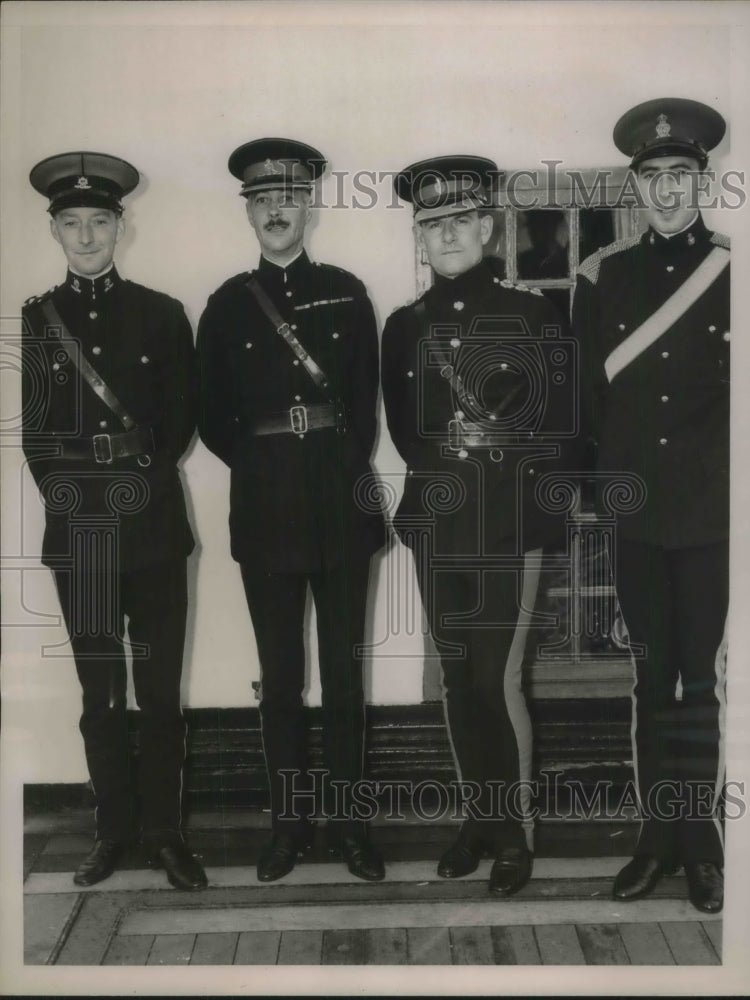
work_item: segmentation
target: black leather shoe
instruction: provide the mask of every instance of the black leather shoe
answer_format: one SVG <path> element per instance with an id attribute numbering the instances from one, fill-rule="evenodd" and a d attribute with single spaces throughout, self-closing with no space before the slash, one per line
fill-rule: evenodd
<path id="1" fill-rule="evenodd" d="M 684 867 L 688 883 L 689 897 L 690 901 L 695 908 L 705 913 L 719 913 L 723 907 L 723 890 L 724 884 L 723 873 L 715 863 L 707 861 L 685 862 Z"/>
<path id="2" fill-rule="evenodd" d="M 521 847 L 508 847 L 499 849 L 491 870 L 489 884 L 489 893 L 495 896 L 506 897 L 519 891 L 530 880 L 533 864 L 533 855 L 528 849 Z"/>
<path id="3" fill-rule="evenodd" d="M 437 868 L 437 874 L 443 878 L 458 878 L 473 873 L 477 868 L 484 853 L 483 844 L 463 827 L 456 841 L 440 858 Z"/>
<path id="4" fill-rule="evenodd" d="M 350 873 L 356 877 L 368 881 L 382 881 L 385 876 L 385 869 L 382 857 L 363 833 L 351 833 L 343 836 L 340 842 L 340 853 Z"/>
<path id="5" fill-rule="evenodd" d="M 275 832 L 270 843 L 263 848 L 257 863 L 257 876 L 259 881 L 266 882 L 278 880 L 290 872 L 294 867 L 299 856 L 311 847 L 311 836 L 295 834 L 286 832 Z"/>
<path id="6" fill-rule="evenodd" d="M 146 863 L 152 868 L 162 868 L 166 871 L 167 879 L 174 888 L 185 891 L 193 891 L 205 888 L 208 884 L 207 878 L 202 866 L 190 852 L 186 845 L 180 841 L 175 841 L 152 849 Z"/>
<path id="7" fill-rule="evenodd" d="M 662 859 L 651 855 L 637 855 L 619 872 L 615 879 L 613 887 L 613 897 L 618 900 L 625 901 L 635 900 L 649 895 L 664 875 L 674 873 L 675 866 L 666 862 Z"/>
<path id="8" fill-rule="evenodd" d="M 115 869 L 117 861 L 124 849 L 124 845 L 118 841 L 104 838 L 96 840 L 93 848 L 77 869 L 73 877 L 75 885 L 86 886 L 93 885 L 109 877 Z"/>

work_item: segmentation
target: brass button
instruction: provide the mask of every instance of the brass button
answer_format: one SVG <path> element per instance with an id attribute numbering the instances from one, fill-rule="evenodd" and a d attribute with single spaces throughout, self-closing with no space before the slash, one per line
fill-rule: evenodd
<path id="1" fill-rule="evenodd" d="M 94 346 L 92 349 L 92 353 L 95 355 L 100 355 L 103 349 L 99 346 Z"/>

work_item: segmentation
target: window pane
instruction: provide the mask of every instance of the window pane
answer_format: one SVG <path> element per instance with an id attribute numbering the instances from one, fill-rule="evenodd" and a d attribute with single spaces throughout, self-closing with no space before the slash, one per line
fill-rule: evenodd
<path id="1" fill-rule="evenodd" d="M 517 248 L 518 252 L 518 275 L 521 280 L 565 279 L 569 277 L 568 246 L 570 241 L 566 214 L 556 208 L 518 212 Z"/>
<path id="2" fill-rule="evenodd" d="M 600 209 L 593 208 L 579 210 L 579 258 L 581 262 L 597 250 L 611 243 L 616 239 L 613 215 L 613 210 L 604 208 Z"/>
<path id="3" fill-rule="evenodd" d="M 504 210 L 500 209 L 488 213 L 492 216 L 493 222 L 493 229 L 492 234 L 488 243 L 485 247 L 484 255 L 494 257 L 504 262 L 507 258 L 506 225 L 506 218 Z M 506 275 L 506 268 L 504 267 L 497 272 Z"/>

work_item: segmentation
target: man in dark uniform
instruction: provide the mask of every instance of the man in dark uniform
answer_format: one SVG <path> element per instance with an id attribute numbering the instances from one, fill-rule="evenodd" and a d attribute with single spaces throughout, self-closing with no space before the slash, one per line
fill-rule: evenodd
<path id="1" fill-rule="evenodd" d="M 384 878 L 383 862 L 351 810 L 350 786 L 362 778 L 364 725 L 363 665 L 356 648 L 363 643 L 370 560 L 384 538 L 383 516 L 356 501 L 357 480 L 371 475 L 369 460 L 375 437 L 378 361 L 375 315 L 363 284 L 346 270 L 311 262 L 302 243 L 310 217 L 312 185 L 325 169 L 325 158 L 314 148 L 288 139 L 262 139 L 242 145 L 229 158 L 229 170 L 242 181 L 248 218 L 262 250 L 258 269 L 233 276 L 211 296 L 199 325 L 198 343 L 202 380 L 199 432 L 204 443 L 231 468 L 231 554 L 239 562 L 261 662 L 261 714 L 264 751 L 271 789 L 272 839 L 258 860 L 258 879 L 270 882 L 288 873 L 311 840 L 312 795 L 306 761 L 306 744 L 302 696 L 305 668 L 303 624 L 308 584 L 315 600 L 322 695 L 325 811 L 330 847 L 341 852 L 352 874 L 372 881 Z"/>
<path id="2" fill-rule="evenodd" d="M 556 309 L 541 294 L 501 279 L 502 263 L 482 256 L 491 236 L 490 191 L 498 169 L 492 161 L 471 155 L 424 160 L 402 171 L 394 182 L 399 197 L 414 204 L 415 235 L 434 272 L 434 285 L 414 304 L 400 308 L 389 317 L 383 334 L 382 377 L 388 428 L 407 469 L 404 493 L 394 521 L 401 540 L 413 550 L 422 600 L 441 656 L 449 731 L 460 775 L 477 792 L 456 843 L 440 858 L 438 874 L 449 879 L 474 872 L 485 849 L 495 857 L 489 888 L 494 895 L 507 896 L 519 890 L 531 876 L 532 857 L 528 782 L 531 776 L 531 726 L 522 688 L 521 665 L 539 578 L 542 546 L 561 529 L 558 520 L 535 498 L 536 484 L 562 463 L 562 441 L 575 433 L 575 357 Z"/>
<path id="3" fill-rule="evenodd" d="M 180 693 L 186 612 L 186 558 L 194 547 L 177 466 L 195 431 L 193 335 L 180 302 L 120 277 L 113 262 L 115 248 L 124 231 L 121 198 L 138 185 L 138 171 L 123 160 L 101 153 L 77 152 L 53 156 L 36 165 L 29 176 L 34 188 L 50 198 L 51 232 L 67 257 L 68 269 L 64 283 L 24 305 L 24 450 L 47 510 L 42 560 L 53 571 L 83 693 L 82 735 L 96 803 L 96 842 L 74 875 L 75 884 L 89 886 L 107 877 L 138 828 L 126 718 L 125 616 L 133 662 L 133 679 L 140 724 L 138 772 L 141 801 L 140 829 L 150 866 L 165 868 L 170 883 L 181 890 L 205 887 L 206 877 L 181 836 L 181 800 L 185 739 Z"/>
<path id="4" fill-rule="evenodd" d="M 664 873 L 684 864 L 691 902 L 700 910 L 716 913 L 723 905 L 723 833 L 717 816 L 723 781 L 722 732 L 725 701 L 725 624 L 728 602 L 729 456 L 729 241 L 706 228 L 697 206 L 696 181 L 726 129 L 721 115 L 703 104 L 682 99 L 659 99 L 639 105 L 622 116 L 614 130 L 615 145 L 630 157 L 649 227 L 644 233 L 601 249 L 581 265 L 574 301 L 574 327 L 586 358 L 589 405 L 600 471 L 634 471 L 645 485 L 645 503 L 619 523 L 614 571 L 618 595 L 636 660 L 633 731 L 635 775 L 643 819 L 634 859 L 616 877 L 613 893 L 618 900 L 636 899 L 649 893 Z"/>

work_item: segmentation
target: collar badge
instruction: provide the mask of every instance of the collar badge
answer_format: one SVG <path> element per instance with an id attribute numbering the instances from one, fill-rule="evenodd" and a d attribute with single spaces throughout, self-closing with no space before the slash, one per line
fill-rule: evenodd
<path id="1" fill-rule="evenodd" d="M 80 282 L 78 276 L 74 276 L 72 282 L 71 287 L 75 292 L 80 294 L 81 288 Z"/>

